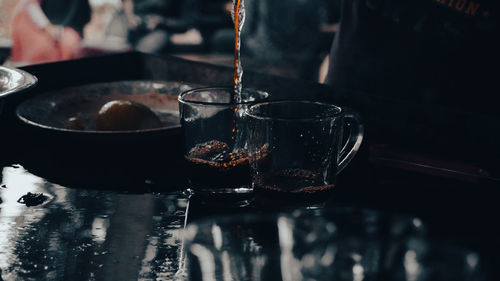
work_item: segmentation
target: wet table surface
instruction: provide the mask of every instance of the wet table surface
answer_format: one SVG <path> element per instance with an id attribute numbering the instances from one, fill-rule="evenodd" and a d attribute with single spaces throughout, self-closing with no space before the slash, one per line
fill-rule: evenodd
<path id="1" fill-rule="evenodd" d="M 0 136 L 0 280 L 171 280 L 179 268 L 182 242 L 181 232 L 187 222 L 213 215 L 243 212 L 284 211 L 279 204 L 251 204 L 242 208 L 222 202 L 204 202 L 205 199 L 194 196 L 188 197 L 185 191 L 187 184 L 181 156 L 153 159 L 151 154 L 138 161 L 130 161 L 129 154 L 119 153 L 123 158 L 108 165 L 98 165 L 109 157 L 109 149 L 97 153 L 95 146 L 79 154 L 74 154 L 86 144 L 67 139 L 61 143 L 52 139 L 42 142 L 42 135 L 27 137 L 7 130 L 8 134 Z M 323 205 L 346 204 L 420 217 L 429 230 L 429 235 L 478 252 L 486 263 L 497 264 L 497 251 L 500 247 L 500 234 L 492 225 L 500 209 L 495 195 L 499 185 L 495 183 L 485 184 L 446 178 L 392 168 L 370 162 L 370 143 L 368 138 L 350 165 L 340 174 L 333 194 Z M 43 195 L 45 200 L 27 200 L 27 193 Z"/>
<path id="2" fill-rule="evenodd" d="M 183 227 L 187 200 L 182 192 L 131 194 L 113 191 L 68 188 L 45 180 L 32 174 L 19 165 L 3 166 L 0 181 L 0 261 L 1 277 L 5 280 L 171 280 L 178 268 L 180 238 L 179 231 Z M 31 206 L 17 202 L 20 198 L 28 193 L 43 193 L 47 198 L 41 205 Z"/>
<path id="3" fill-rule="evenodd" d="M 187 196 L 182 186 L 177 189 L 154 191 L 139 187 L 127 191 L 110 189 L 76 188 L 49 181 L 32 173 L 20 164 L 7 163 L 0 166 L 0 267 L 2 280 L 171 280 L 179 268 L 182 240 L 180 235 L 186 220 L 186 212 L 189 208 L 189 217 L 231 212 L 230 207 L 224 206 L 218 210 L 212 206 L 201 206 Z M 459 184 L 434 178 L 430 181 L 407 178 L 410 174 L 397 175 L 395 171 L 374 168 L 372 176 L 357 163 L 353 163 L 341 178 L 333 200 L 327 204 L 345 203 L 361 206 L 375 207 L 400 213 L 413 214 L 423 217 L 430 230 L 439 237 L 480 252 L 485 262 L 494 263 L 496 250 L 500 244 L 498 237 L 491 227 L 491 219 L 498 210 L 493 203 L 494 197 L 488 194 L 491 186 L 474 186 L 476 193 L 472 193 Z M 29 193 L 42 193 L 46 200 L 31 205 L 29 200 L 18 200 Z M 250 207 L 251 211 L 255 211 L 255 207 Z"/>

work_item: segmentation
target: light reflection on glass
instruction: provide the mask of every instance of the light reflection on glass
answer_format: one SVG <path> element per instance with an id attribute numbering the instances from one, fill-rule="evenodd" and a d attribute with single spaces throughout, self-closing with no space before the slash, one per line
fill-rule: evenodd
<path id="1" fill-rule="evenodd" d="M 307 269 L 313 269 L 316 264 L 316 260 L 314 255 L 312 254 L 307 254 L 303 256 L 302 261 L 302 267 L 306 268 Z"/>
<path id="2" fill-rule="evenodd" d="M 277 222 L 278 230 L 279 243 L 281 252 L 280 260 L 281 266 L 282 280 L 285 281 L 302 280 L 302 275 L 300 271 L 300 261 L 296 259 L 293 252 L 293 248 L 295 243 L 293 235 L 293 221 L 289 218 L 283 217 L 279 217 Z"/>
<path id="3" fill-rule="evenodd" d="M 290 219 L 283 217 L 279 217 L 277 223 L 278 227 L 279 241 L 281 250 L 290 250 L 293 248 L 294 242 L 292 225 L 293 223 Z"/>
<path id="4" fill-rule="evenodd" d="M 70 202 L 71 202 L 71 200 L 68 196 L 68 190 L 62 186 L 56 184 L 52 184 L 55 195 L 54 198 L 54 203 L 56 203 L 68 210 L 71 210 L 73 206 Z"/>
<path id="5" fill-rule="evenodd" d="M 335 255 L 337 251 L 337 247 L 335 245 L 331 244 L 327 246 L 327 247 L 324 254 L 323 255 L 320 260 L 320 264 L 325 267 L 332 265 L 335 259 Z"/>
<path id="6" fill-rule="evenodd" d="M 480 259 L 478 254 L 474 253 L 470 253 L 466 255 L 466 262 L 469 267 L 469 270 L 473 271 L 478 267 L 479 261 Z"/>
<path id="7" fill-rule="evenodd" d="M 107 230 L 109 226 L 109 218 L 95 217 L 92 223 L 91 235 L 93 236 L 93 240 L 98 243 L 101 244 L 105 242 L 106 238 Z"/>
<path id="8" fill-rule="evenodd" d="M 364 278 L 364 270 L 363 266 L 359 263 L 357 263 L 353 266 L 352 270 L 353 276 L 353 281 L 362 281 Z"/>
<path id="9" fill-rule="evenodd" d="M 478 254 L 476 253 L 467 253 L 465 257 L 465 261 L 467 265 L 467 266 L 466 270 L 467 274 L 473 274 L 476 272 L 478 272 L 479 264 L 480 259 Z"/>
<path id="10" fill-rule="evenodd" d="M 215 223 L 212 227 L 211 232 L 212 230 L 212 236 L 214 241 L 214 245 L 217 250 L 221 250 L 223 241 L 221 228 L 217 225 Z"/>
<path id="11" fill-rule="evenodd" d="M 417 253 L 412 250 L 408 250 L 404 256 L 404 266 L 406 273 L 406 279 L 409 281 L 414 281 L 419 280 L 419 276 L 421 271 L 421 267 L 417 259 Z"/>
<path id="12" fill-rule="evenodd" d="M 414 218 L 413 221 L 413 225 L 417 228 L 423 227 L 422 226 L 423 224 L 421 220 L 417 218 Z"/>
<path id="13" fill-rule="evenodd" d="M 151 264 L 151 262 L 153 262 L 156 257 L 157 252 L 158 248 L 158 237 L 151 237 L 146 249 L 144 257 L 142 261 L 142 267 L 141 267 L 139 276 L 143 276 L 150 272 L 152 272 L 154 269 Z M 138 279 L 141 280 L 141 278 Z"/>
<path id="14" fill-rule="evenodd" d="M 232 275 L 233 275 L 231 271 L 231 263 L 229 254 L 227 251 L 223 251 L 221 254 L 222 270 L 223 276 L 223 280 L 226 281 L 231 281 L 233 280 Z"/>
<path id="15" fill-rule="evenodd" d="M 252 259 L 252 266 L 253 264 L 252 271 L 252 276 L 256 278 L 256 280 L 260 280 L 262 275 L 262 270 L 267 262 L 267 257 L 263 255 L 259 255 L 253 258 Z"/>
<path id="16" fill-rule="evenodd" d="M 203 246 L 199 244 L 192 244 L 190 248 L 191 253 L 196 256 L 198 261 L 199 261 L 199 265 L 201 269 L 202 279 L 204 281 L 216 281 L 215 272 L 215 259 L 210 250 Z"/>

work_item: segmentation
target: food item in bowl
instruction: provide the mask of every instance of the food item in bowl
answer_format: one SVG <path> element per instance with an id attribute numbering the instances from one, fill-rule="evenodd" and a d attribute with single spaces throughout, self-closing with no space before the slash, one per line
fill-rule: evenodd
<path id="1" fill-rule="evenodd" d="M 145 105 L 135 102 L 127 100 L 113 100 L 103 105 L 99 111 L 96 124 L 98 130 L 107 131 L 118 131 L 137 130 L 150 129 L 162 127 L 162 124 L 158 116 Z"/>

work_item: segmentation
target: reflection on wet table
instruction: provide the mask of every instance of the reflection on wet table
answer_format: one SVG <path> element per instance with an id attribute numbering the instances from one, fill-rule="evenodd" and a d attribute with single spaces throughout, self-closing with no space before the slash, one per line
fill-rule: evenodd
<path id="1" fill-rule="evenodd" d="M 184 214 L 187 204 L 187 199 L 181 192 L 167 193 L 130 194 L 117 192 L 87 189 L 73 189 L 48 182 L 32 174 L 19 165 L 4 167 L 0 177 L 0 259 L 1 279 L 10 280 L 102 280 L 113 276 L 112 280 L 171 280 L 178 268 L 179 252 L 181 242 L 179 232 L 184 224 Z M 25 200 L 18 200 L 29 193 L 45 196 L 45 200 L 37 201 L 28 207 Z"/>

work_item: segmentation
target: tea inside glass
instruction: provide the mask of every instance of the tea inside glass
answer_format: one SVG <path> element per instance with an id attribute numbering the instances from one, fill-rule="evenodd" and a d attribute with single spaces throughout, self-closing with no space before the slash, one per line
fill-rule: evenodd
<path id="1" fill-rule="evenodd" d="M 201 88 L 191 90 L 181 94 L 179 98 L 180 114 L 185 140 L 185 157 L 188 168 L 189 186 L 194 190 L 216 193 L 246 193 L 251 192 L 250 179 L 250 160 L 248 155 L 247 118 L 244 113 L 250 105 L 258 101 L 267 99 L 269 95 L 265 92 L 248 89 L 243 89 L 240 102 L 236 103 L 232 102 L 233 89 L 227 88 Z"/>
<path id="2" fill-rule="evenodd" d="M 340 107 L 330 104 L 308 101 L 293 101 L 274 101 L 261 103 L 251 106 L 247 112 L 249 120 L 249 150 L 251 155 L 252 173 L 252 183 L 256 191 L 264 191 L 281 196 L 322 196 L 334 189 L 337 174 L 346 166 L 356 153 L 363 139 L 363 128 L 356 114 L 347 112 Z M 345 143 L 343 139 L 345 127 L 349 128 L 349 138 Z"/>

